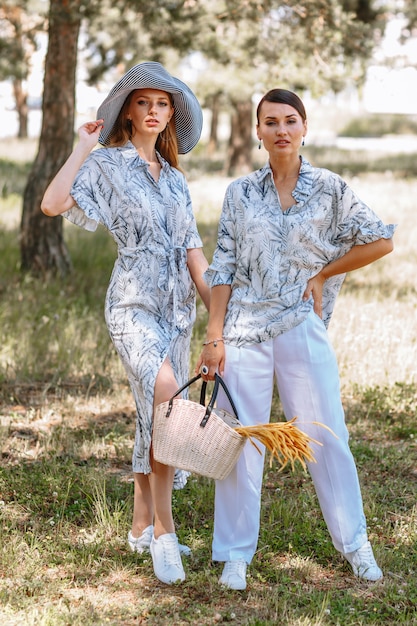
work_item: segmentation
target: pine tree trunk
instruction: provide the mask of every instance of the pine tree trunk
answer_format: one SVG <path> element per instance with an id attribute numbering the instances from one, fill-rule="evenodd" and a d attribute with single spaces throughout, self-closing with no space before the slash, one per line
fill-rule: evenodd
<path id="1" fill-rule="evenodd" d="M 27 94 L 22 85 L 22 80 L 17 78 L 13 80 L 13 87 L 14 95 L 18 117 L 18 138 L 28 138 L 28 113 Z"/>
<path id="2" fill-rule="evenodd" d="M 221 94 L 214 94 L 211 99 L 210 112 L 211 110 L 211 118 L 209 139 L 207 149 L 207 153 L 212 156 L 216 151 L 218 147 L 218 132 L 220 112 L 220 104 Z"/>
<path id="3" fill-rule="evenodd" d="M 252 132 L 253 128 L 252 113 L 252 104 L 250 100 L 244 101 L 238 101 L 232 102 L 233 109 L 233 113 L 231 117 L 231 133 L 229 143 L 229 152 L 227 172 L 228 177 L 247 173 L 252 170 L 252 160 L 251 156 L 252 150 Z"/>
<path id="4" fill-rule="evenodd" d="M 68 252 L 63 239 L 63 230 L 62 217 L 50 218 L 41 213 L 40 204 L 45 190 L 50 181 L 67 158 L 72 149 L 74 139 L 75 89 L 78 38 L 81 20 L 80 8 L 80 0 L 50 0 L 48 51 L 46 57 L 42 113 L 43 117 L 38 152 L 31 169 L 24 193 L 21 227 L 21 265 L 23 270 L 39 275 L 50 273 L 65 275 L 71 268 Z"/>

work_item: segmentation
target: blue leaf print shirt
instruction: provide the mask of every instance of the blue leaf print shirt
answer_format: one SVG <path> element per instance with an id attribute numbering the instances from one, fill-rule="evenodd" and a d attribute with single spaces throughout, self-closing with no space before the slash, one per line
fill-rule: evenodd
<path id="1" fill-rule="evenodd" d="M 231 183 L 226 192 L 218 232 L 218 240 L 212 263 L 204 275 L 210 287 L 223 284 L 231 285 L 231 294 L 225 319 L 224 336 L 227 342 L 237 346 L 269 340 L 303 322 L 313 307 L 313 300 L 303 301 L 302 297 L 309 279 L 318 273 L 325 265 L 347 253 L 354 246 L 368 243 L 384 238 L 391 238 L 395 229 L 394 225 L 386 226 L 370 208 L 359 199 L 340 176 L 326 169 L 314 167 L 301 157 L 301 168 L 293 196 L 296 203 L 286 210 L 282 211 L 270 164 Z M 325 282 L 323 292 L 323 321 L 328 326 L 336 298 L 346 275 L 336 275 Z"/>

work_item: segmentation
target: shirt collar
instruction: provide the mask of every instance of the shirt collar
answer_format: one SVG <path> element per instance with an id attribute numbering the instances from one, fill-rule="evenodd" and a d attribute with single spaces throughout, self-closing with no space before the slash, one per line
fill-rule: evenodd
<path id="1" fill-rule="evenodd" d="M 295 188 L 292 194 L 297 203 L 301 202 L 306 198 L 310 196 L 310 192 L 313 184 L 314 174 L 314 167 L 301 155 L 301 164 L 299 174 Z M 273 173 L 269 161 L 261 168 L 257 172 L 257 176 L 259 183 L 264 183 L 268 176 L 272 185 L 273 183 Z"/>
<path id="2" fill-rule="evenodd" d="M 126 144 L 117 148 L 118 149 L 128 165 L 129 169 L 133 169 L 139 166 L 142 167 L 148 167 L 148 162 L 141 157 L 138 153 L 135 147 L 130 140 Z M 157 157 L 161 164 L 162 170 L 166 170 L 169 169 L 169 165 L 167 161 L 156 151 Z"/>

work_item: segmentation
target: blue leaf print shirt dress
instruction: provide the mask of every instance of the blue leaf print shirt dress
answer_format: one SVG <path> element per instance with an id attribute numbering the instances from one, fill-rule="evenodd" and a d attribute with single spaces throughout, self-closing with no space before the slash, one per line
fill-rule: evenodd
<path id="1" fill-rule="evenodd" d="M 118 254 L 108 288 L 105 305 L 105 317 L 110 336 L 125 367 L 135 400 L 137 412 L 137 424 L 132 463 L 134 472 L 147 474 L 151 472 L 150 461 L 154 388 L 156 378 L 163 361 L 168 357 L 180 387 L 187 381 L 189 373 L 189 351 L 192 328 L 195 318 L 195 288 L 187 266 L 187 249 L 202 247 L 191 205 L 189 192 L 184 176 L 158 155 L 162 168 L 157 183 L 148 170 L 148 163 L 139 156 L 133 144 L 129 142 L 123 147 L 100 148 L 92 152 L 82 166 L 74 182 L 71 194 L 77 204 L 63 215 L 77 226 L 93 231 L 100 222 L 109 231 L 117 245 Z M 178 489 L 185 484 L 187 473 L 177 470 L 174 486 Z"/>

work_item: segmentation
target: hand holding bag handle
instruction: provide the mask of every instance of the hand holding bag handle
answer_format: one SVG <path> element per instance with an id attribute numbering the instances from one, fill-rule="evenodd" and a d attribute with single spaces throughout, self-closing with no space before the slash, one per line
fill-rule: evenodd
<path id="1" fill-rule="evenodd" d="M 230 394 L 223 379 L 216 373 L 215 376 L 214 388 L 211 397 L 207 406 L 205 414 L 200 424 L 201 427 L 205 427 L 213 409 L 215 401 L 217 397 L 219 386 L 221 384 L 236 417 L 238 419 L 237 411 Z M 188 387 L 202 377 L 200 373 L 185 383 L 182 387 L 178 389 L 176 393 L 170 398 L 166 415 L 168 418 L 173 408 L 173 400 Z M 200 404 L 204 406 L 205 405 L 205 401 L 207 382 L 203 381 L 200 394 Z"/>
<path id="2" fill-rule="evenodd" d="M 204 427 L 208 420 L 212 411 L 218 393 L 219 383 L 222 387 L 228 399 L 234 413 L 238 420 L 238 413 L 230 394 L 223 379 L 215 372 L 215 377 L 214 388 L 204 417 L 200 424 L 200 426 Z M 204 380 L 201 389 L 200 400 L 200 404 L 205 405 L 205 397 L 207 384 Z"/>

